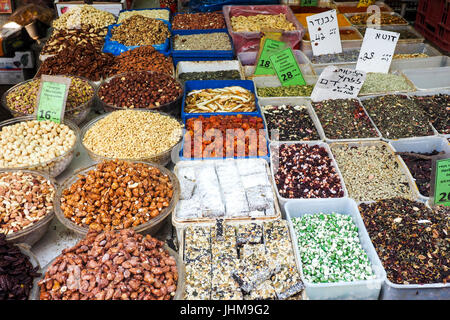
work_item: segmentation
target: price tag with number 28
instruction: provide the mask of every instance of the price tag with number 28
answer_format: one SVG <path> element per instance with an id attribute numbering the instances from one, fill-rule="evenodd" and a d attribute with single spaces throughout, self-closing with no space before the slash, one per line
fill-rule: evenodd
<path id="1" fill-rule="evenodd" d="M 305 85 L 306 83 L 304 79 L 301 71 L 291 48 L 287 48 L 279 52 L 270 56 L 270 58 L 273 67 L 280 81 L 283 86 L 298 85 Z"/>
<path id="2" fill-rule="evenodd" d="M 43 75 L 41 78 L 40 88 L 38 93 L 37 100 L 36 116 L 38 121 L 50 120 L 60 124 L 63 119 L 67 98 L 68 93 L 71 83 L 71 78 L 60 76 L 53 76 Z"/>

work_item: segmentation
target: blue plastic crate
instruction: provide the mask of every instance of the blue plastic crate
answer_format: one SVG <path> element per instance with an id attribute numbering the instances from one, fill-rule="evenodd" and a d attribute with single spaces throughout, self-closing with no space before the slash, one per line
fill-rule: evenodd
<path id="1" fill-rule="evenodd" d="M 185 82 L 184 93 L 182 103 L 181 117 L 184 122 L 187 116 L 195 116 L 226 115 L 230 115 L 241 114 L 245 115 L 262 116 L 260 111 L 253 81 L 249 80 L 191 80 Z M 255 101 L 256 111 L 252 112 L 232 112 L 202 113 L 185 113 L 185 103 L 186 97 L 189 92 L 193 90 L 206 89 L 211 89 L 228 87 L 230 86 L 239 86 L 244 88 L 252 92 L 255 97 Z"/>
<path id="2" fill-rule="evenodd" d="M 174 50 L 173 43 L 174 37 L 171 38 L 170 44 L 170 48 L 173 58 L 213 58 L 210 60 L 232 60 L 234 57 L 234 45 L 232 40 L 230 36 L 227 32 L 217 32 L 220 33 L 226 33 L 229 39 L 231 46 L 231 50 Z M 196 34 L 205 34 L 205 32 L 193 32 L 189 35 Z M 211 32 L 206 33 L 215 33 L 216 31 Z M 178 59 L 179 62 L 183 59 Z"/>
<path id="3" fill-rule="evenodd" d="M 116 41 L 111 40 L 112 33 L 112 29 L 117 26 L 119 26 L 122 24 L 113 24 L 108 27 L 107 34 L 105 38 L 105 43 L 102 51 L 106 53 L 111 53 L 116 56 L 124 52 L 140 47 L 141 46 L 126 46 Z M 170 55 L 170 38 L 167 38 L 164 44 L 160 44 L 152 45 L 157 51 L 166 55 Z M 171 31 L 171 25 L 168 21 L 160 19 L 156 19 L 163 21 L 169 28 L 170 33 Z"/>
<path id="4" fill-rule="evenodd" d="M 270 152 L 268 135 L 266 126 L 263 120 L 263 122 L 265 133 L 266 142 L 267 150 L 267 154 L 264 156 L 254 156 L 236 157 L 232 157 L 235 159 L 247 159 L 258 158 L 266 160 L 270 165 Z M 186 119 L 195 118 L 202 116 L 206 118 L 213 116 L 220 115 L 231 116 L 241 114 L 247 116 L 256 116 L 263 119 L 260 114 L 242 113 L 229 113 L 225 114 L 221 113 L 219 114 L 190 114 L 186 116 Z M 215 160 L 222 159 L 221 157 L 217 157 L 213 158 L 212 157 L 198 158 L 185 158 L 183 155 L 185 139 L 185 136 L 183 136 L 182 143 L 182 147 L 179 153 L 179 157 L 181 161 L 205 160 Z M 185 120 L 182 121 L 185 123 Z"/>
<path id="5" fill-rule="evenodd" d="M 122 12 L 134 11 L 151 10 L 165 10 L 169 12 L 169 20 L 161 19 L 162 20 L 170 22 L 171 17 L 171 13 L 170 9 L 166 8 L 143 8 L 139 9 L 124 9 L 120 11 L 119 12 L 119 17 Z"/>

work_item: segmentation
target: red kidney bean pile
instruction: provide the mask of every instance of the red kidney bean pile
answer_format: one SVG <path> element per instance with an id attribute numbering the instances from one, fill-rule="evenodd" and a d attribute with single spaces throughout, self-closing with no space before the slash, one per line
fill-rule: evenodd
<path id="1" fill-rule="evenodd" d="M 56 258 L 47 271 L 44 278 L 40 282 L 40 300 L 168 300 L 174 297 L 177 286 L 178 276 L 176 261 L 163 247 L 164 243 L 148 235 L 144 236 L 136 233 L 131 229 L 124 229 L 119 231 L 109 231 L 101 233 L 93 231 L 89 232 L 86 237 L 73 247 L 63 250 L 62 254 Z"/>
<path id="2" fill-rule="evenodd" d="M 344 196 L 344 192 L 339 175 L 334 167 L 326 149 L 317 145 L 297 144 L 289 145 L 281 144 L 278 152 L 279 167 L 275 175 L 275 181 L 280 195 L 285 198 L 335 198 Z"/>

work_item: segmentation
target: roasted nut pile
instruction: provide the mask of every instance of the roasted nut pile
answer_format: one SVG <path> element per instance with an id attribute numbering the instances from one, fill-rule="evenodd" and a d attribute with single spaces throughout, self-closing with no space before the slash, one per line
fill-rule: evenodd
<path id="1" fill-rule="evenodd" d="M 60 124 L 50 121 L 44 121 L 30 120 L 3 127 L 0 133 L 0 148 L 2 151 L 0 154 L 0 168 L 14 168 L 37 165 L 54 159 L 64 154 L 74 147 L 76 140 L 76 135 L 66 124 Z"/>
<path id="2" fill-rule="evenodd" d="M 138 226 L 147 222 L 159 215 L 162 211 L 168 207 L 173 195 L 173 186 L 169 177 L 161 172 L 158 168 L 142 163 L 135 163 L 123 161 L 104 161 L 84 174 L 79 174 L 76 182 L 62 192 L 61 209 L 64 216 L 80 226 L 87 227 L 96 231 L 130 228 Z"/>
<path id="3" fill-rule="evenodd" d="M 235 32 L 256 32 L 272 30 L 276 30 L 291 31 L 296 30 L 295 26 L 292 22 L 288 21 L 285 14 L 280 13 L 279 15 L 268 15 L 260 14 L 252 16 L 232 16 L 231 19 L 232 30 Z"/>
<path id="4" fill-rule="evenodd" d="M 9 93 L 6 98 L 7 107 L 13 111 L 26 115 L 33 114 L 37 105 L 36 100 L 40 85 L 40 79 L 36 79 L 29 82 L 25 83 Z M 88 82 L 82 79 L 74 77 L 71 77 L 72 80 L 66 102 L 66 111 L 70 111 L 79 107 L 90 100 L 94 94 L 94 89 Z"/>
<path id="5" fill-rule="evenodd" d="M 374 145 L 351 147 L 348 145 L 331 144 L 331 149 L 344 179 L 348 191 L 349 197 L 357 201 L 370 201 L 400 196 L 412 198 L 412 194 L 408 182 L 406 175 L 404 174 L 396 157 L 386 145 L 381 143 L 374 143 Z"/>
<path id="6" fill-rule="evenodd" d="M 109 53 L 101 53 L 97 51 L 96 47 L 89 43 L 70 47 L 63 50 L 54 56 L 48 58 L 42 63 L 36 76 L 39 77 L 43 74 L 50 75 L 70 75 L 83 77 L 93 81 L 99 81 L 108 69 L 114 62 L 114 56 Z"/>
<path id="7" fill-rule="evenodd" d="M 186 96 L 184 112 L 188 113 L 220 112 L 251 112 L 256 111 L 255 97 L 252 92 L 244 88 L 237 86 L 232 86 L 230 87 L 212 89 L 203 89 L 190 91 Z"/>
<path id="8" fill-rule="evenodd" d="M 318 102 L 313 102 L 312 104 L 328 139 L 350 139 L 378 137 L 378 135 L 369 118 L 358 100 L 354 99 L 334 99 Z"/>
<path id="9" fill-rule="evenodd" d="M 192 118 L 187 119 L 186 124 L 186 128 L 184 149 L 184 156 L 188 158 L 215 157 L 221 157 L 237 156 L 241 157 L 248 156 L 263 156 L 267 155 L 267 141 L 265 137 L 264 123 L 262 117 L 237 114 L 239 115 L 216 116 Z M 199 143 L 197 140 L 197 134 L 201 129 L 201 149 L 195 149 Z M 230 133 L 234 135 L 237 138 L 230 138 Z"/>
<path id="10" fill-rule="evenodd" d="M 173 50 L 232 50 L 232 46 L 228 34 L 224 32 L 218 32 L 214 33 L 201 34 L 183 35 L 175 35 L 173 38 Z"/>
<path id="11" fill-rule="evenodd" d="M 194 13 L 178 14 L 174 16 L 172 24 L 172 28 L 175 30 L 185 30 L 208 29 L 225 29 L 226 27 L 224 16 L 221 12 L 207 12 L 205 13 Z"/>
<path id="12" fill-rule="evenodd" d="M 92 231 L 87 234 L 86 238 L 77 243 L 74 247 L 63 250 L 62 254 L 56 258 L 45 274 L 44 279 L 39 282 L 40 290 L 40 300 L 168 300 L 174 297 L 178 281 L 178 273 L 175 259 L 163 247 L 164 243 L 148 235 L 144 236 L 136 233 L 130 229 L 118 231 L 108 231 L 101 233 Z"/>
<path id="13" fill-rule="evenodd" d="M 154 45 L 164 43 L 170 36 L 170 32 L 168 26 L 163 21 L 146 17 L 139 15 L 135 15 L 129 18 L 128 18 L 121 23 L 121 25 L 114 27 L 111 32 L 111 40 L 116 41 L 124 45 L 129 46 Z"/>
<path id="14" fill-rule="evenodd" d="M 450 283 L 449 257 L 450 245 L 448 235 L 448 228 L 450 224 L 450 211 L 448 207 L 442 207 L 432 210 L 422 203 L 400 198 L 393 198 L 369 204 L 362 203 L 359 207 L 361 215 L 372 242 L 385 269 L 389 280 L 396 284 L 422 284 L 445 283 Z"/>
<path id="15" fill-rule="evenodd" d="M 91 28 L 89 29 L 60 29 L 62 30 L 55 29 L 47 42 L 41 52 L 41 55 L 52 55 L 56 54 L 64 49 L 73 47 L 77 45 L 86 43 L 90 43 L 96 48 L 98 52 L 101 52 L 104 44 L 104 39 L 107 33 L 106 28 L 102 28 L 98 29 Z"/>
<path id="16" fill-rule="evenodd" d="M 158 52 L 153 46 L 141 46 L 132 50 L 126 51 L 116 57 L 113 65 L 109 69 L 108 75 L 111 76 L 122 73 L 133 71 L 149 71 L 165 73 L 173 77 L 173 62 L 171 57 Z"/>
<path id="17" fill-rule="evenodd" d="M 33 267 L 27 256 L 23 254 L 17 246 L 7 243 L 5 235 L 0 233 L 0 301 L 5 300 L 28 300 L 33 283 L 33 279 L 38 276 L 38 266 Z"/>
<path id="18" fill-rule="evenodd" d="M 100 100 L 109 105 L 121 108 L 147 108 L 156 109 L 161 106 L 174 102 L 182 94 L 183 90 L 181 84 L 169 75 L 161 73 L 141 72 L 132 72 L 120 75 L 114 77 L 109 81 L 102 84 L 98 91 L 98 96 Z"/>
<path id="19" fill-rule="evenodd" d="M 113 14 L 108 12 L 97 9 L 90 5 L 80 5 L 69 9 L 68 11 L 61 15 L 58 19 L 54 20 L 52 25 L 54 29 L 79 29 L 88 27 L 89 28 L 101 28 L 106 27 L 111 24 L 114 24 L 116 20 Z"/>
<path id="20" fill-rule="evenodd" d="M 120 13 L 119 15 L 118 22 L 116 23 L 120 23 L 129 18 L 136 15 L 144 16 L 144 17 L 156 19 L 161 19 L 169 21 L 170 16 L 170 12 L 167 10 L 155 10 L 151 9 L 153 10 L 139 10 L 125 11 Z"/>
<path id="21" fill-rule="evenodd" d="M 412 98 L 418 107 L 422 109 L 428 117 L 430 121 L 433 126 L 439 133 L 444 134 L 450 134 L 450 94 L 436 94 L 438 95 L 418 96 L 413 96 Z"/>
<path id="22" fill-rule="evenodd" d="M 273 156 L 278 158 L 279 164 L 274 177 L 279 193 L 282 197 L 291 199 L 296 198 L 336 198 L 344 196 L 344 191 L 341 180 L 326 149 L 317 145 L 295 144 L 290 145 L 282 144 L 279 147 L 279 152 Z"/>
<path id="23" fill-rule="evenodd" d="M 53 203 L 55 190 L 51 182 L 40 175 L 27 172 L 16 171 L 14 172 L 0 172 L 0 203 L 3 203 L 0 207 L 0 232 L 9 235 L 21 230 L 31 227 L 33 224 L 42 219 L 53 210 Z"/>
<path id="24" fill-rule="evenodd" d="M 182 135 L 182 131 L 180 123 L 173 118 L 162 114 L 151 112 L 145 112 L 130 110 L 123 110 L 113 112 L 104 118 L 95 123 L 86 133 L 83 139 L 83 143 L 88 149 L 96 154 L 109 158 L 128 159 L 143 159 L 152 157 L 168 150 L 178 143 Z"/>

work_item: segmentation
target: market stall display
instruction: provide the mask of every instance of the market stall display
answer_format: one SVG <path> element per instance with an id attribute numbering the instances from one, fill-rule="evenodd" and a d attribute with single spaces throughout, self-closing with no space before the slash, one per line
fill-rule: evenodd
<path id="1" fill-rule="evenodd" d="M 115 23 L 116 19 L 113 14 L 108 12 L 97 9 L 90 5 L 82 5 L 80 6 L 72 7 L 58 18 L 54 20 L 52 25 L 54 29 L 72 29 L 91 28 L 89 27 L 98 28 L 102 28 L 106 27 L 111 24 Z"/>

